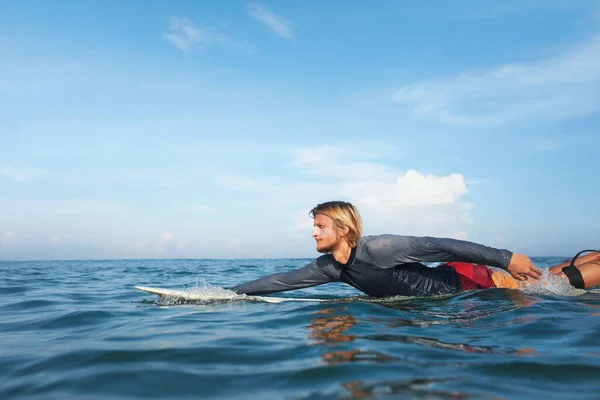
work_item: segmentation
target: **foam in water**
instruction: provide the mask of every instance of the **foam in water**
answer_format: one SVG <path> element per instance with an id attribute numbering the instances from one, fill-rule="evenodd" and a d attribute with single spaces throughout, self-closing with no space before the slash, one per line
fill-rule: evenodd
<path id="1" fill-rule="evenodd" d="M 542 268 L 542 275 L 539 281 L 528 280 L 520 284 L 520 289 L 527 293 L 534 294 L 551 294 L 563 296 L 578 296 L 587 292 L 582 289 L 578 289 L 574 287 L 565 279 L 551 273 L 549 269 Z"/>

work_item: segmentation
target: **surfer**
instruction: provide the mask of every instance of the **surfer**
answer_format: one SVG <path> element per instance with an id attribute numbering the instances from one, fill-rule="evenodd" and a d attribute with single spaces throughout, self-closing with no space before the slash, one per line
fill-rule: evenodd
<path id="1" fill-rule="evenodd" d="M 238 294 L 260 295 L 305 288 L 332 282 L 344 282 L 372 297 L 403 296 L 425 296 L 453 294 L 468 290 L 498 287 L 517 288 L 524 282 L 540 280 L 542 272 L 527 256 L 502 249 L 498 249 L 467 241 L 445 238 L 407 236 L 386 234 L 362 237 L 362 222 L 359 212 L 350 202 L 332 201 L 319 204 L 308 213 L 315 220 L 312 235 L 316 242 L 317 251 L 324 254 L 303 268 L 287 272 L 277 273 L 230 288 Z M 600 285 L 600 254 L 592 254 L 581 258 L 577 265 L 563 264 L 550 268 L 551 272 L 566 279 L 573 287 L 584 288 Z M 442 262 L 436 267 L 427 267 L 421 262 Z"/>

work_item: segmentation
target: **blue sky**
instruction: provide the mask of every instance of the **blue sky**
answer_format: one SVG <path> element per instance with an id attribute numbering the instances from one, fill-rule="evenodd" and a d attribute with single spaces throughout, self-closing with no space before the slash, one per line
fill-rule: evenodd
<path id="1" fill-rule="evenodd" d="M 354 202 L 363 216 L 366 234 L 391 233 L 461 238 L 530 255 L 571 255 L 584 248 L 600 248 L 600 160 L 600 6 L 597 1 L 496 1 L 424 2 L 366 1 L 329 2 L 153 1 L 137 2 L 66 0 L 52 3 L 31 0 L 0 3 L 0 259 L 204 258 L 316 257 L 308 211 L 318 202 L 341 199 Z"/>

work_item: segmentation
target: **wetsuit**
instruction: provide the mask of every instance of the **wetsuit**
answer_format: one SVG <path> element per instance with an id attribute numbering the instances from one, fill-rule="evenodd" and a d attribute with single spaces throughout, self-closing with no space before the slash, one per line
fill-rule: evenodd
<path id="1" fill-rule="evenodd" d="M 491 282 L 491 273 L 484 265 L 506 269 L 511 260 L 512 252 L 493 248 L 461 240 L 393 235 L 363 236 L 353 250 L 347 264 L 339 264 L 331 254 L 325 254 L 303 268 L 287 272 L 273 274 L 253 281 L 230 288 L 237 293 L 253 295 L 266 294 L 304 288 L 332 282 L 344 282 L 373 297 L 400 296 L 425 296 L 451 294 L 465 290 L 495 286 Z M 428 267 L 419 262 L 447 262 L 437 267 Z"/>

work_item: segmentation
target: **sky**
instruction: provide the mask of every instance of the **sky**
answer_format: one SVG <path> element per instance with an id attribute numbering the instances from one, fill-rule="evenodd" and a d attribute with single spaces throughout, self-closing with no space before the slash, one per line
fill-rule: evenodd
<path id="1" fill-rule="evenodd" d="M 55 2 L 26 0 L 0 2 L 0 260 L 163 258 L 306 258 L 318 256 L 311 234 L 310 208 L 323 201 L 342 200 L 353 202 L 362 215 L 365 235 L 385 233 L 458 238 L 533 256 L 572 256 L 581 249 L 600 248 L 600 6 L 599 1 L 505 0 L 484 3 L 478 0 L 402 2 L 396 1 L 160 1 L 66 0 Z"/>

